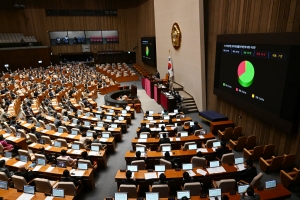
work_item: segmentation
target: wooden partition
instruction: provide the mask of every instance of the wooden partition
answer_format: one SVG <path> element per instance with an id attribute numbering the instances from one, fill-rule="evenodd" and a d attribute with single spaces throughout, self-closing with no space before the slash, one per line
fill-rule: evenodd
<path id="1" fill-rule="evenodd" d="M 207 93 L 207 110 L 215 110 L 233 120 L 236 126 L 243 126 L 243 134 L 248 136 L 253 134 L 257 136 L 257 144 L 275 144 L 276 148 L 275 153 L 279 155 L 286 153 L 299 155 L 300 151 L 300 132 L 289 134 L 279 130 L 274 127 L 238 108 L 230 103 L 217 98 L 213 93 L 215 58 L 217 34 L 233 34 L 279 32 L 300 32 L 300 0 L 211 0 L 204 0 L 205 4 L 206 50 Z M 296 162 L 299 167 L 300 158 L 298 155 Z"/>

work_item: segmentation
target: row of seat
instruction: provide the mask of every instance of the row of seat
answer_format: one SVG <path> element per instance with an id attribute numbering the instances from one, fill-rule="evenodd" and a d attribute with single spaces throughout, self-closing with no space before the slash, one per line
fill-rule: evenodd
<path id="1" fill-rule="evenodd" d="M 247 136 L 243 136 L 239 137 L 236 141 L 234 141 L 230 139 L 229 142 L 230 147 L 236 151 L 240 151 L 244 149 L 244 148 L 249 149 L 253 149 L 256 144 L 256 137 L 257 136 L 253 135 L 248 137 Z"/>
<path id="2" fill-rule="evenodd" d="M 232 127 L 228 127 L 223 131 L 218 130 L 218 138 L 223 141 L 226 140 L 231 140 L 229 139 L 235 140 L 242 135 L 242 127 L 240 126 L 233 128 Z"/>
<path id="3" fill-rule="evenodd" d="M 261 156 L 259 162 L 260 168 L 261 170 L 266 173 L 274 171 L 278 171 L 281 169 L 290 169 L 294 166 L 295 158 L 296 160 L 296 156 L 295 154 L 291 154 L 287 155 L 285 154 L 282 156 L 272 156 L 272 158 L 270 159 L 265 159 L 262 157 Z"/>

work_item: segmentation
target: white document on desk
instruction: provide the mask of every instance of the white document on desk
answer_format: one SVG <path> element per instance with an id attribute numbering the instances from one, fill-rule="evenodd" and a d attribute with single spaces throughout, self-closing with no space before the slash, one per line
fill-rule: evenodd
<path id="1" fill-rule="evenodd" d="M 5 138 L 10 136 L 10 133 L 6 133 L 2 135 L 4 136 L 2 137 L 6 137 Z"/>
<path id="2" fill-rule="evenodd" d="M 37 144 L 37 143 L 33 143 L 28 146 L 33 147 Z"/>
<path id="3" fill-rule="evenodd" d="M 19 167 L 26 164 L 26 162 L 19 161 L 17 162 L 12 166 Z"/>
<path id="4" fill-rule="evenodd" d="M 95 121 L 99 121 L 99 119 L 97 118 L 90 118 Z"/>
<path id="5" fill-rule="evenodd" d="M 52 135 L 56 136 L 60 136 L 62 133 L 57 132 Z"/>
<path id="6" fill-rule="evenodd" d="M 27 127 L 31 125 L 32 124 L 27 123 L 23 125 L 23 126 Z"/>
<path id="7" fill-rule="evenodd" d="M 29 200 L 33 198 L 35 196 L 32 194 L 23 193 L 22 195 L 17 198 L 17 200 Z"/>
<path id="8" fill-rule="evenodd" d="M 238 171 L 241 171 L 245 169 L 245 168 L 244 164 L 238 164 L 237 163 L 236 168 L 238 168 Z"/>
<path id="9" fill-rule="evenodd" d="M 213 146 L 212 149 L 215 153 L 216 149 L 215 146 L 214 148 Z"/>
<path id="10" fill-rule="evenodd" d="M 201 139 L 204 139 L 205 137 L 201 135 L 199 135 L 200 140 Z"/>
<path id="11" fill-rule="evenodd" d="M 70 135 L 70 134 L 66 137 L 69 138 L 73 138 L 77 135 Z"/>
<path id="12" fill-rule="evenodd" d="M 46 129 L 41 131 L 43 133 L 45 133 L 49 131 Z"/>
<path id="13" fill-rule="evenodd" d="M 91 151 L 87 154 L 90 156 L 96 156 L 101 155 L 101 152 Z"/>
<path id="14" fill-rule="evenodd" d="M 202 152 L 207 152 L 209 151 L 205 148 L 199 148 L 195 151 L 197 152 L 201 151 Z"/>
<path id="15" fill-rule="evenodd" d="M 176 141 L 180 141 L 181 139 L 176 137 L 175 139 Z"/>
<path id="16" fill-rule="evenodd" d="M 157 177 L 161 176 L 159 175 L 165 172 L 157 172 Z"/>
<path id="17" fill-rule="evenodd" d="M 144 143 L 147 142 L 147 139 L 138 139 L 138 142 Z"/>
<path id="18" fill-rule="evenodd" d="M 207 172 L 201 169 L 197 169 L 196 172 L 204 176 L 208 173 Z"/>
<path id="19" fill-rule="evenodd" d="M 145 180 L 152 179 L 156 179 L 157 177 L 157 173 L 155 172 L 149 172 L 151 173 L 146 173 L 144 174 L 145 178 Z"/>
<path id="20" fill-rule="evenodd" d="M 50 150 L 52 147 L 53 146 L 48 146 L 44 149 L 46 150 Z"/>
<path id="21" fill-rule="evenodd" d="M 181 121 L 181 119 L 176 119 L 176 121 Z"/>
<path id="22" fill-rule="evenodd" d="M 10 159 L 11 158 L 2 157 L 0 160 L 5 160 L 6 161 Z"/>
<path id="23" fill-rule="evenodd" d="M 72 172 L 73 174 L 74 172 L 73 176 L 72 173 L 71 176 L 83 177 L 82 176 L 84 175 L 85 171 L 86 170 L 76 170 Z"/>
<path id="24" fill-rule="evenodd" d="M 105 142 L 109 139 L 105 138 L 100 138 L 99 141 L 104 142 Z"/>
<path id="25" fill-rule="evenodd" d="M 40 165 L 39 165 L 35 167 L 32 171 L 39 171 L 42 166 Z"/>
<path id="26" fill-rule="evenodd" d="M 150 123 L 156 123 L 156 121 L 154 120 L 150 120 Z"/>
<path id="27" fill-rule="evenodd" d="M 43 200 L 53 200 L 54 197 L 52 196 L 48 196 Z"/>
<path id="28" fill-rule="evenodd" d="M 188 172 L 190 176 L 195 176 L 196 174 L 191 170 L 186 171 Z"/>
<path id="29" fill-rule="evenodd" d="M 174 138 L 169 138 L 171 142 L 172 141 L 173 141 Z"/>
<path id="30" fill-rule="evenodd" d="M 210 174 L 221 173 L 226 172 L 226 171 L 221 165 L 221 167 L 207 168 L 208 173 Z"/>
<path id="31" fill-rule="evenodd" d="M 114 131 L 116 129 L 114 128 L 108 128 L 109 131 Z"/>
<path id="32" fill-rule="evenodd" d="M 46 170 L 46 172 L 50 172 L 56 167 L 51 167 L 51 166 Z"/>
<path id="33" fill-rule="evenodd" d="M 8 137 L 7 136 L 6 140 L 11 140 L 12 141 L 16 138 L 12 136 Z"/>
<path id="34" fill-rule="evenodd" d="M 73 150 L 72 154 L 81 154 L 83 152 L 80 150 Z"/>
<path id="35" fill-rule="evenodd" d="M 171 130 L 172 130 L 176 129 L 175 128 L 173 125 L 171 128 L 170 126 Z"/>

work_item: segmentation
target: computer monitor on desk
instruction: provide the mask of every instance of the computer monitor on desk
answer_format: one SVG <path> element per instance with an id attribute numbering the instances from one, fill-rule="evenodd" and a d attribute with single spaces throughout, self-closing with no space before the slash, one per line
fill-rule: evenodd
<path id="1" fill-rule="evenodd" d="M 170 116 L 168 115 L 164 115 L 163 118 L 165 120 L 169 120 L 170 118 Z"/>
<path id="2" fill-rule="evenodd" d="M 24 155 L 20 155 L 19 159 L 20 157 L 20 161 L 27 163 L 28 161 L 28 156 Z"/>
<path id="3" fill-rule="evenodd" d="M 84 121 L 84 126 L 89 127 L 90 126 L 90 122 L 88 121 Z"/>
<path id="4" fill-rule="evenodd" d="M 0 188 L 6 190 L 8 189 L 8 182 L 6 181 L 0 181 Z"/>
<path id="5" fill-rule="evenodd" d="M 193 167 L 192 163 L 183 163 L 182 166 L 182 170 L 192 170 L 193 168 Z"/>
<path id="6" fill-rule="evenodd" d="M 122 110 L 121 113 L 123 114 L 127 114 L 127 110 Z"/>
<path id="7" fill-rule="evenodd" d="M 154 111 L 150 110 L 149 112 L 149 116 L 152 116 L 154 113 Z"/>
<path id="8" fill-rule="evenodd" d="M 110 136 L 110 134 L 108 133 L 102 133 L 102 138 L 109 138 Z"/>
<path id="9" fill-rule="evenodd" d="M 97 145 L 91 145 L 91 151 L 98 152 L 100 151 L 100 147 Z"/>
<path id="10" fill-rule="evenodd" d="M 64 198 L 65 194 L 64 196 L 64 189 L 56 188 L 52 188 L 52 196 L 55 197 Z"/>
<path id="11" fill-rule="evenodd" d="M 75 143 L 72 144 L 72 149 L 75 150 L 80 150 L 80 145 Z"/>
<path id="12" fill-rule="evenodd" d="M 276 180 L 269 180 L 271 181 L 266 181 L 265 184 L 265 189 L 275 188 L 277 185 Z"/>
<path id="13" fill-rule="evenodd" d="M 245 192 L 246 192 L 246 191 L 249 186 L 249 184 L 245 184 L 247 185 L 239 185 L 238 188 L 238 193 L 241 194 Z"/>
<path id="14" fill-rule="evenodd" d="M 162 152 L 167 152 L 165 151 L 171 152 L 171 146 L 161 146 L 162 150 Z"/>
<path id="15" fill-rule="evenodd" d="M 63 128 L 58 128 L 58 133 L 63 133 Z"/>
<path id="16" fill-rule="evenodd" d="M 197 148 L 197 144 L 189 144 L 188 147 L 189 150 L 196 150 Z"/>
<path id="17" fill-rule="evenodd" d="M 141 151 L 139 152 L 144 153 L 145 151 L 145 147 L 141 146 L 136 146 L 136 151 Z"/>
<path id="18" fill-rule="evenodd" d="M 56 166 L 62 168 L 66 168 L 67 164 L 66 166 L 66 161 L 57 161 Z"/>
<path id="19" fill-rule="evenodd" d="M 242 157 L 238 158 L 235 158 L 235 165 L 242 164 L 244 163 L 244 158 Z"/>
<path id="20" fill-rule="evenodd" d="M 87 170 L 88 168 L 88 164 L 83 162 L 78 162 L 78 169 L 81 170 Z"/>
<path id="21" fill-rule="evenodd" d="M 217 147 L 221 146 L 221 143 L 219 142 L 213 142 L 213 147 Z"/>
<path id="22" fill-rule="evenodd" d="M 42 165 L 45 166 L 46 164 L 46 159 L 42 158 L 37 158 L 37 163 L 38 165 Z"/>
<path id="23" fill-rule="evenodd" d="M 154 168 L 156 172 L 165 172 L 166 170 L 165 165 L 155 165 Z"/>
<path id="24" fill-rule="evenodd" d="M 180 137 L 187 137 L 188 136 L 188 132 L 184 131 L 181 131 L 180 133 Z"/>
<path id="25" fill-rule="evenodd" d="M 148 120 L 152 121 L 153 119 L 153 117 L 147 117 L 147 121 Z"/>
<path id="26" fill-rule="evenodd" d="M 157 192 L 146 192 L 146 200 L 159 200 L 159 193 Z"/>
<path id="27" fill-rule="evenodd" d="M 127 192 L 115 192 L 114 199 L 115 200 L 127 200 L 128 199 L 127 194 Z"/>
<path id="28" fill-rule="evenodd" d="M 77 135 L 78 133 L 78 131 L 76 130 L 71 130 L 71 135 Z"/>
<path id="29" fill-rule="evenodd" d="M 137 172 L 138 170 L 138 166 L 136 165 L 127 165 L 127 170 L 130 170 L 132 172 Z"/>
<path id="30" fill-rule="evenodd" d="M 148 134 L 144 133 L 141 133 L 140 135 L 140 139 L 147 139 L 148 138 Z"/>
<path id="31" fill-rule="evenodd" d="M 181 197 L 188 197 L 186 198 L 190 199 L 190 191 L 188 190 L 183 190 L 181 191 L 177 191 L 177 199 L 179 200 L 183 198 Z"/>
<path id="32" fill-rule="evenodd" d="M 106 120 L 112 120 L 112 116 L 108 116 L 110 115 L 106 116 Z"/>
<path id="33" fill-rule="evenodd" d="M 209 189 L 209 197 L 212 198 L 218 197 L 218 199 L 221 199 L 221 193 L 222 195 L 221 190 L 222 189 L 218 188 L 216 189 Z"/>
<path id="34" fill-rule="evenodd" d="M 61 148 L 61 142 L 57 141 L 54 141 L 54 146 L 60 148 Z"/>
<path id="35" fill-rule="evenodd" d="M 220 165 L 220 161 L 210 161 L 210 166 L 211 168 L 215 167 L 219 167 Z"/>
<path id="36" fill-rule="evenodd" d="M 25 185 L 23 187 L 23 192 L 29 194 L 35 194 L 35 186 Z"/>

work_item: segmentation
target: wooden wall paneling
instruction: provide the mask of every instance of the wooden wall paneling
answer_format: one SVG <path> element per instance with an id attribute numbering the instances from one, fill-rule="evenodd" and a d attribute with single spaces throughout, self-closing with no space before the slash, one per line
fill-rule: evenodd
<path id="1" fill-rule="evenodd" d="M 216 36 L 219 34 L 246 33 L 280 32 L 300 31 L 300 0 L 259 0 L 255 1 L 251 0 L 234 0 L 230 1 L 224 0 L 206 0 L 205 4 L 206 6 L 205 11 L 208 18 L 206 25 L 207 33 L 206 42 L 207 68 L 206 66 L 207 76 L 207 105 L 208 109 L 213 109 L 229 117 L 238 125 L 243 125 L 243 133 L 248 136 L 252 134 L 256 135 L 258 144 L 265 144 L 274 143 L 276 146 L 276 154 L 282 155 L 284 153 L 300 153 L 300 132 L 289 135 L 283 131 L 279 130 L 274 127 L 236 107 L 229 103 L 217 98 L 213 93 L 214 68 L 215 62 L 215 56 Z M 299 167 L 300 158 L 297 158 L 296 163 Z M 242 119 L 238 119 L 238 115 L 242 115 Z"/>

